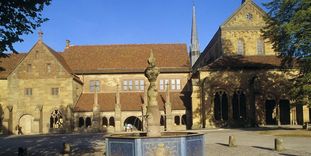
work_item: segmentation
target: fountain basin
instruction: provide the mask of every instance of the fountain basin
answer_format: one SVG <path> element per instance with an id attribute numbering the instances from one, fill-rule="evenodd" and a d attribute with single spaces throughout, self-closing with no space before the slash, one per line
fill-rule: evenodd
<path id="1" fill-rule="evenodd" d="M 106 137 L 106 155 L 109 156 L 204 156 L 204 136 L 203 134 L 183 132 L 162 132 L 161 136 L 157 137 L 147 137 L 145 133 L 135 133 L 117 134 L 113 134 Z"/>

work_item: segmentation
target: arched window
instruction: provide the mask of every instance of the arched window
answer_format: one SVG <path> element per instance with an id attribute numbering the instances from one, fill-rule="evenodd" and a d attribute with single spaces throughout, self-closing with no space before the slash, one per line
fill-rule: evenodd
<path id="1" fill-rule="evenodd" d="M 92 117 L 87 117 L 85 121 L 85 127 L 87 128 L 91 126 L 92 125 L 91 118 Z"/>
<path id="2" fill-rule="evenodd" d="M 220 92 L 216 92 L 214 96 L 214 116 L 216 120 L 227 120 L 228 118 L 228 98 L 227 93 L 223 91 L 218 91 Z"/>
<path id="3" fill-rule="evenodd" d="M 102 125 L 107 127 L 108 125 L 108 119 L 105 117 L 103 117 L 102 120 Z"/>
<path id="4" fill-rule="evenodd" d="M 244 41 L 241 39 L 239 39 L 237 45 L 237 54 L 240 55 L 244 55 L 244 49 L 245 51 L 244 46 Z"/>
<path id="5" fill-rule="evenodd" d="M 163 126 L 165 125 L 165 120 L 163 115 L 161 115 L 160 121 L 160 125 Z"/>
<path id="6" fill-rule="evenodd" d="M 50 128 L 62 128 L 63 126 L 63 118 L 61 112 L 59 110 L 55 110 L 51 113 L 50 122 Z"/>
<path id="7" fill-rule="evenodd" d="M 186 125 L 187 121 L 186 120 L 186 115 L 184 115 L 186 114 L 182 115 L 182 119 L 181 123 L 182 125 Z"/>
<path id="8" fill-rule="evenodd" d="M 115 125 L 115 121 L 114 117 L 110 117 L 109 120 L 109 125 L 114 127 Z"/>
<path id="9" fill-rule="evenodd" d="M 264 49 L 264 43 L 263 39 L 258 39 L 257 42 L 257 54 L 260 55 L 264 55 L 265 53 L 265 49 L 264 51 L 265 47 Z"/>
<path id="10" fill-rule="evenodd" d="M 80 128 L 83 127 L 85 122 L 83 117 L 79 117 L 79 125 L 78 125 Z"/>
<path id="11" fill-rule="evenodd" d="M 246 97 L 243 91 L 239 90 L 237 91 L 235 91 L 233 95 L 232 102 L 233 115 L 233 119 L 238 120 L 242 119 L 246 119 Z"/>
<path id="12" fill-rule="evenodd" d="M 174 118 L 174 122 L 176 125 L 180 125 L 180 117 L 179 116 L 175 116 Z"/>

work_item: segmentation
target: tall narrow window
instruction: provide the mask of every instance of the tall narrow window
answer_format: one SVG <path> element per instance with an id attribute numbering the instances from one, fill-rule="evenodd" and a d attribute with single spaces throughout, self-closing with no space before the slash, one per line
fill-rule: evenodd
<path id="1" fill-rule="evenodd" d="M 130 80 L 128 82 L 128 90 L 131 91 L 133 90 L 133 82 L 134 81 Z"/>
<path id="2" fill-rule="evenodd" d="M 123 89 L 124 91 L 128 90 L 128 82 L 127 81 L 123 81 Z"/>
<path id="3" fill-rule="evenodd" d="M 140 80 L 140 90 L 143 91 L 144 91 L 144 80 Z"/>
<path id="4" fill-rule="evenodd" d="M 164 80 L 160 80 L 159 84 L 159 88 L 160 90 L 164 90 Z"/>
<path id="5" fill-rule="evenodd" d="M 240 55 L 244 55 L 244 43 L 242 39 L 239 39 L 237 45 L 237 54 Z"/>
<path id="6" fill-rule="evenodd" d="M 265 54 L 264 47 L 264 43 L 263 39 L 258 39 L 257 42 L 257 54 L 260 55 L 264 55 Z"/>
<path id="7" fill-rule="evenodd" d="M 90 83 L 90 92 L 95 92 L 95 88 L 98 93 L 100 90 L 100 81 L 98 80 L 91 80 Z"/>
<path id="8" fill-rule="evenodd" d="M 46 65 L 46 70 L 49 74 L 51 71 L 51 65 L 52 64 L 48 63 Z"/>
<path id="9" fill-rule="evenodd" d="M 171 82 L 171 89 L 174 90 L 176 89 L 175 79 L 172 79 Z"/>
<path id="10" fill-rule="evenodd" d="M 180 90 L 181 88 L 181 83 L 180 79 L 176 79 L 176 90 Z"/>
<path id="11" fill-rule="evenodd" d="M 24 91 L 25 95 L 30 96 L 32 95 L 32 88 L 25 88 L 25 93 Z"/>
<path id="12" fill-rule="evenodd" d="M 31 72 L 32 70 L 32 65 L 31 64 L 27 64 L 27 72 Z"/>
<path id="13" fill-rule="evenodd" d="M 135 80 L 134 82 L 135 86 L 135 90 L 139 90 L 139 80 Z"/>

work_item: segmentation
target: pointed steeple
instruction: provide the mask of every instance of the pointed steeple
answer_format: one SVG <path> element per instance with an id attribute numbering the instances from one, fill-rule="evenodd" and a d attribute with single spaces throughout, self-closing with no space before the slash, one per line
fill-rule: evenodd
<path id="1" fill-rule="evenodd" d="M 198 58 L 200 54 L 198 38 L 197 30 L 196 21 L 195 6 L 193 2 L 192 13 L 192 21 L 191 38 L 190 55 L 191 63 L 191 65 L 192 67 Z"/>

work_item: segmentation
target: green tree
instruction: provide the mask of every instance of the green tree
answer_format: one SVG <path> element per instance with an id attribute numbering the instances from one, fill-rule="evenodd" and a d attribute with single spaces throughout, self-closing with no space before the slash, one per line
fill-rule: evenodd
<path id="1" fill-rule="evenodd" d="M 45 6 L 50 4 L 51 0 L 0 0 L 0 54 L 6 50 L 10 50 L 16 53 L 16 51 L 13 46 L 13 43 L 18 42 L 22 42 L 21 35 L 26 34 L 33 33 L 33 30 L 41 26 L 42 23 L 49 19 L 42 17 L 42 12 Z"/>
<path id="2" fill-rule="evenodd" d="M 264 4 L 268 10 L 268 15 L 266 19 L 267 24 L 263 31 L 264 37 L 269 39 L 272 43 L 273 47 L 279 54 L 282 59 L 282 66 L 285 68 L 293 67 L 295 63 L 299 65 L 300 69 L 300 75 L 292 81 L 294 85 L 290 92 L 293 99 L 300 103 L 303 102 L 310 101 L 311 95 L 311 28 L 311 0 L 273 0 L 269 2 Z"/>

